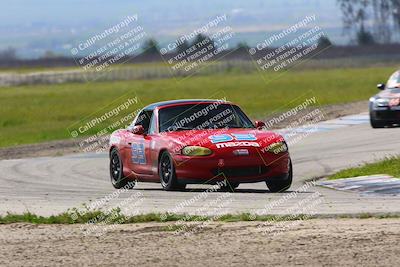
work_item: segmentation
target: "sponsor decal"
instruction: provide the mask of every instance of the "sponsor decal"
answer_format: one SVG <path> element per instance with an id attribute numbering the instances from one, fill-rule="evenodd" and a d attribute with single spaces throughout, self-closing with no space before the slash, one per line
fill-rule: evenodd
<path id="1" fill-rule="evenodd" d="M 209 136 L 209 138 L 213 144 L 224 143 L 222 142 L 239 141 L 256 141 L 257 139 L 255 135 L 253 134 L 220 134 L 222 135 L 217 135 Z"/>
<path id="2" fill-rule="evenodd" d="M 260 147 L 260 143 L 259 145 L 257 142 L 252 142 L 244 141 L 240 142 L 228 142 L 215 144 L 217 148 L 234 147 Z"/>
<path id="3" fill-rule="evenodd" d="M 220 134 L 222 135 L 217 135 L 209 136 L 209 138 L 213 144 L 217 143 L 233 141 L 234 140 L 232 136 L 228 134 Z"/>

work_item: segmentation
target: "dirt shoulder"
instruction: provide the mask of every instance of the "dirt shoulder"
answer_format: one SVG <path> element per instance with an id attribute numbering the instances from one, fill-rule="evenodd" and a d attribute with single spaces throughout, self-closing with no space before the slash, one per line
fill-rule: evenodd
<path id="1" fill-rule="evenodd" d="M 64 140 L 54 141 L 34 144 L 16 146 L 12 147 L 0 148 L 0 159 L 14 159 L 32 157 L 55 156 L 59 156 L 67 154 L 78 153 L 83 151 L 79 147 L 79 142 L 83 141 L 83 139 L 68 139 Z M 324 120 L 328 120 L 344 116 L 368 111 L 368 101 L 360 101 L 346 104 L 331 105 L 320 107 L 319 108 L 322 112 L 324 116 Z M 317 108 L 308 108 L 306 111 L 300 112 L 298 114 L 278 123 L 274 124 L 274 128 L 284 128 L 290 125 L 298 119 Z M 265 118 L 266 122 L 274 117 L 278 117 L 283 113 L 279 113 Z"/>
<path id="2" fill-rule="evenodd" d="M 194 231 L 189 235 L 178 234 L 167 230 L 166 224 L 154 223 L 118 225 L 100 237 L 84 236 L 79 225 L 43 225 L 21 224 L 0 225 L 0 266 L 52 266 L 56 265 L 77 266 L 113 266 L 118 264 L 136 266 L 262 266 L 275 265 L 292 266 L 296 265 L 319 266 L 394 266 L 398 264 L 400 233 L 400 219 L 316 219 L 304 221 L 287 222 L 287 224 L 253 222 L 213 223 Z"/>
<path id="3" fill-rule="evenodd" d="M 5 159 L 13 159 L 33 157 L 58 156 L 75 153 L 82 152 L 79 148 L 79 141 L 72 139 L 67 139 L 65 140 L 53 141 L 34 144 L 25 145 L 21 145 L 12 147 L 0 148 L 0 160 Z"/>

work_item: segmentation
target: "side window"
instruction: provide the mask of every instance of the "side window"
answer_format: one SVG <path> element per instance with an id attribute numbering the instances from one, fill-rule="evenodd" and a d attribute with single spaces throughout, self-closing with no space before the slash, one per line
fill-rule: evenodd
<path id="1" fill-rule="evenodd" d="M 136 120 L 134 125 L 136 126 L 138 125 L 142 125 L 145 131 L 145 133 L 148 133 L 150 125 L 150 121 L 152 116 L 153 111 L 149 111 L 143 110 L 145 111 L 140 112 Z"/>
<path id="2" fill-rule="evenodd" d="M 148 133 L 150 134 L 154 134 L 156 130 L 156 124 L 157 124 L 154 112 L 153 113 L 151 117 L 150 123 L 150 127 Z"/>

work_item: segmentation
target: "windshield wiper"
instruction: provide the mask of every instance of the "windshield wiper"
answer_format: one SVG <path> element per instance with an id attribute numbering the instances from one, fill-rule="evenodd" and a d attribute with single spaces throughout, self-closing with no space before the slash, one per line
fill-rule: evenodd
<path id="1" fill-rule="evenodd" d="M 193 128 L 180 126 L 175 128 L 174 126 L 174 131 L 187 130 L 193 130 L 191 129 Z"/>
<path id="2" fill-rule="evenodd" d="M 237 125 L 226 125 L 223 127 L 232 128 L 245 128 L 245 127 Z"/>

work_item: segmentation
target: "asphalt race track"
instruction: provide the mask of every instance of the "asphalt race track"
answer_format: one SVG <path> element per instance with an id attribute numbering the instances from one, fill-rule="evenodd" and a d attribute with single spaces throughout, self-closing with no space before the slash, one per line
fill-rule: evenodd
<path id="1" fill-rule="evenodd" d="M 365 162 L 377 160 L 389 155 L 400 154 L 400 128 L 372 129 L 368 123 L 365 115 L 340 121 L 336 120 L 323 123 L 316 131 L 290 147 L 294 168 L 294 183 L 288 192 L 275 194 L 269 192 L 265 183 L 251 184 L 242 184 L 235 193 L 229 194 L 219 191 L 202 194 L 209 186 L 190 185 L 186 192 L 164 192 L 159 184 L 139 183 L 134 189 L 116 194 L 109 181 L 108 159 L 106 154 L 76 154 L 58 157 L 31 158 L 0 161 L 0 214 L 8 212 L 19 213 L 28 211 L 42 215 L 56 214 L 92 201 L 107 199 L 107 203 L 100 207 L 122 206 L 124 212 L 130 214 L 156 212 L 217 213 L 228 213 L 247 212 L 281 214 L 291 213 L 307 206 L 301 213 L 308 212 L 314 214 L 382 213 L 387 212 L 400 213 L 400 194 L 386 195 L 375 194 L 371 195 L 348 191 L 342 191 L 316 186 L 304 186 L 304 183 L 312 178 L 321 177 L 339 170 Z M 131 205 L 133 195 L 139 196 L 140 200 Z M 299 188 L 304 189 L 295 192 Z"/>

